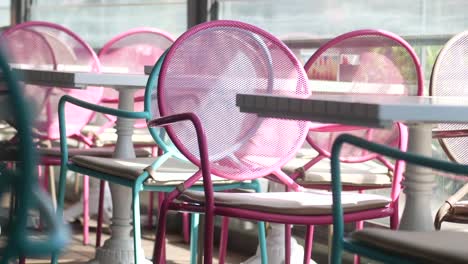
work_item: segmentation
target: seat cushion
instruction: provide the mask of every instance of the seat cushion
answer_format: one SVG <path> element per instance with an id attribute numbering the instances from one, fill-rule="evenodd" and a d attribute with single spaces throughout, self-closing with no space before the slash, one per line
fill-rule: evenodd
<path id="1" fill-rule="evenodd" d="M 112 157 L 114 151 L 114 147 L 97 147 L 93 148 L 69 148 L 68 151 L 69 157 L 80 155 L 84 155 L 102 157 Z M 59 157 L 61 156 L 61 152 L 59 147 L 46 148 L 40 147 L 42 148 L 38 148 L 39 155 L 44 156 L 48 156 Z M 150 152 L 144 149 L 138 148 L 134 150 L 137 157 L 150 157 Z"/>
<path id="2" fill-rule="evenodd" d="M 156 145 L 155 141 L 149 133 L 147 128 L 134 128 L 132 138 L 132 142 L 136 145 Z M 116 129 L 112 127 L 106 129 L 101 133 L 96 135 L 99 142 L 104 145 L 112 145 L 116 143 L 117 139 Z M 80 131 L 84 134 L 92 134 L 98 132 L 101 126 L 95 125 L 87 125 Z"/>
<path id="3" fill-rule="evenodd" d="M 392 181 L 391 173 L 389 174 L 388 168 L 374 161 L 369 161 L 364 163 L 341 163 L 341 177 L 342 185 L 355 187 L 357 186 L 373 188 L 391 187 Z M 304 186 L 317 185 L 331 185 L 330 159 L 323 159 L 306 171 L 301 167 L 314 157 L 300 156 L 302 157 L 297 157 L 288 162 L 282 169 L 286 174 L 290 175 L 296 172 L 296 171 L 300 173 L 299 178 L 295 181 L 299 184 Z"/>
<path id="4" fill-rule="evenodd" d="M 440 231 L 429 231 L 425 232 L 407 231 L 399 231 L 370 228 L 354 232 L 351 235 L 352 241 L 368 245 L 370 247 L 389 252 L 391 254 L 397 254 L 413 258 L 418 262 L 423 263 L 467 263 L 468 259 L 468 252 L 467 248 L 468 242 L 468 234 L 462 232 Z"/>
<path id="5" fill-rule="evenodd" d="M 258 193 L 228 193 L 214 192 L 214 200 L 216 205 L 221 206 L 240 208 L 272 213 L 291 215 L 327 215 L 332 213 L 332 197 L 331 192 L 309 189 L 305 192 L 280 192 Z M 368 194 L 362 194 L 347 192 L 343 192 L 342 198 L 343 206 L 345 212 L 351 212 L 370 209 L 383 208 L 387 206 L 391 200 L 383 196 Z M 182 201 L 203 204 L 204 202 L 204 193 L 200 191 L 193 191 L 189 190 L 184 192 L 178 199 Z"/>
<path id="6" fill-rule="evenodd" d="M 79 155 L 72 158 L 71 161 L 78 166 L 94 170 L 100 172 L 128 179 L 134 180 L 144 172 L 145 168 L 152 164 L 156 160 L 153 158 L 119 159 Z M 153 174 L 151 178 L 147 180 L 146 184 L 153 185 L 176 185 L 186 180 L 198 171 L 198 167 L 188 162 L 179 160 L 174 158 L 170 158 L 159 167 Z M 223 184 L 234 183 L 235 181 L 224 179 L 216 176 L 212 176 L 213 184 Z M 200 180 L 197 185 L 204 183 Z"/>

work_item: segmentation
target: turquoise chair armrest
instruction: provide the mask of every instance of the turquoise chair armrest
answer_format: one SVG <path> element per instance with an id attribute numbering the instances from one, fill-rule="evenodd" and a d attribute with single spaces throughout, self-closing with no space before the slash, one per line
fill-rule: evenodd
<path id="1" fill-rule="evenodd" d="M 70 103 L 86 109 L 105 114 L 112 115 L 123 118 L 134 119 L 150 119 L 150 113 L 146 112 L 138 112 L 128 111 L 105 107 L 87 102 L 67 95 L 61 97 L 59 104 L 58 110 L 59 118 L 60 142 L 61 152 L 61 163 L 62 167 L 68 160 L 68 147 L 66 133 L 66 128 L 65 113 L 64 109 L 66 103 Z"/>
<path id="2" fill-rule="evenodd" d="M 340 169 L 340 153 L 343 145 L 346 144 L 352 145 L 382 155 L 398 160 L 402 160 L 412 164 L 461 175 L 468 175 L 468 165 L 464 165 L 423 156 L 417 155 L 412 153 L 406 152 L 390 147 L 368 141 L 364 139 L 347 134 L 343 134 L 337 137 L 332 147 L 331 156 L 332 192 L 333 190 L 333 250 L 343 250 L 343 245 L 344 229 L 343 210 L 341 204 L 341 190 L 342 192 Z M 339 263 L 339 259 L 334 259 L 331 263 Z M 339 254 L 331 254 L 335 257 L 339 257 Z"/>

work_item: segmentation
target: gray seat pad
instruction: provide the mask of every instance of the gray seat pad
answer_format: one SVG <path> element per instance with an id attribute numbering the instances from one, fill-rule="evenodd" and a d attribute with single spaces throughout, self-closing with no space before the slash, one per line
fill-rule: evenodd
<path id="1" fill-rule="evenodd" d="M 77 155 L 84 155 L 102 157 L 112 157 L 114 151 L 114 147 L 96 147 L 94 148 L 69 148 L 68 150 L 69 158 Z M 61 157 L 61 151 L 59 147 L 53 147 L 51 148 L 38 148 L 39 155 L 44 156 L 48 156 Z M 151 152 L 140 148 L 135 149 L 136 157 L 149 157 Z"/>
<path id="2" fill-rule="evenodd" d="M 240 208 L 272 213 L 292 215 L 328 215 L 332 213 L 332 196 L 331 192 L 310 189 L 305 192 L 280 192 L 258 193 L 232 193 L 214 192 L 214 198 L 215 204 L 221 206 Z M 368 194 L 362 194 L 347 192 L 343 192 L 342 197 L 343 207 L 345 212 L 352 212 L 371 209 L 384 208 L 392 201 L 389 198 L 378 195 Z M 187 190 L 178 199 L 183 201 L 204 204 L 204 192 Z"/>
<path id="3" fill-rule="evenodd" d="M 353 232 L 351 236 L 352 241 L 360 242 L 374 248 L 389 252 L 391 254 L 397 254 L 406 256 L 414 259 L 421 263 L 468 263 L 468 252 L 467 248 L 468 242 L 468 234 L 463 232 L 439 231 L 429 231 L 425 232 L 415 231 L 399 231 L 371 228 Z"/>
<path id="4" fill-rule="evenodd" d="M 341 180 L 343 186 L 352 186 L 381 187 L 390 187 L 392 183 L 392 176 L 388 173 L 388 168 L 377 162 L 371 161 L 361 163 L 340 163 L 341 167 Z M 305 172 L 301 167 L 317 155 L 306 155 L 302 153 L 287 163 L 282 169 L 286 174 L 290 175 L 299 170 L 300 175 L 296 182 L 301 185 L 331 185 L 330 159 L 324 158 Z"/>
<path id="5" fill-rule="evenodd" d="M 145 168 L 152 164 L 157 158 L 146 158 L 124 159 L 107 158 L 90 156 L 83 156 L 79 155 L 72 158 L 71 161 L 76 165 L 104 173 L 132 180 L 135 179 L 143 173 Z M 186 180 L 198 171 L 198 167 L 186 161 L 182 161 L 174 158 L 170 158 L 160 166 L 146 183 L 153 185 L 176 185 Z M 224 179 L 216 176 L 212 176 L 213 184 L 223 184 L 234 183 L 235 181 Z M 199 185 L 203 183 L 201 180 L 195 184 Z"/>

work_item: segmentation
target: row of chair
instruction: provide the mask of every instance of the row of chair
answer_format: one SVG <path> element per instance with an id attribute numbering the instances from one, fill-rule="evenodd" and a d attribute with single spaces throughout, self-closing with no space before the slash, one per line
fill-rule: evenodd
<path id="1" fill-rule="evenodd" d="M 211 263 L 213 215 L 217 215 L 291 224 L 304 224 L 308 226 L 304 263 L 310 260 L 314 224 L 333 224 L 331 193 L 308 190 L 302 193 L 303 187 L 329 189 L 333 177 L 323 178 L 314 174 L 314 165 L 331 156 L 332 144 L 339 135 L 345 132 L 404 151 L 407 143 L 406 128 L 397 123 L 391 131 L 273 119 L 260 119 L 252 115 L 239 113 L 233 102 L 236 93 L 270 93 L 310 97 L 311 93 L 327 93 L 331 92 L 403 95 L 421 95 L 423 86 L 421 69 L 416 55 L 409 45 L 396 35 L 384 31 L 368 30 L 355 31 L 337 37 L 320 48 L 303 67 L 285 45 L 271 34 L 248 24 L 230 21 L 218 21 L 200 25 L 184 33 L 158 62 L 149 78 L 145 93 L 138 96 L 145 101 L 144 110 L 137 112 L 131 117 L 147 119 L 149 126 L 167 126 L 167 132 L 173 143 L 161 137 L 160 130 L 150 128 L 151 133 L 164 152 L 159 158 L 131 160 L 142 164 L 132 174 L 118 165 L 119 160 L 93 155 L 76 155 L 68 165 L 67 128 L 72 124 L 64 104 L 87 108 L 93 102 L 76 100 L 69 96 L 61 97 L 60 102 L 62 184 L 68 169 L 133 187 L 134 210 L 135 248 L 139 247 L 139 229 L 138 192 L 142 190 L 162 191 L 157 181 L 169 173 L 162 168 L 181 153 L 193 164 L 186 172 L 195 174 L 183 183 L 166 189 L 170 193 L 164 201 L 160 213 L 154 262 L 163 261 L 165 216 L 168 208 L 206 213 L 205 263 Z M 346 221 L 355 221 L 390 216 L 392 229 L 398 228 L 398 199 L 404 163 L 398 158 L 394 165 L 381 154 L 376 154 L 354 147 L 347 147 L 340 156 L 341 162 L 358 163 L 376 159 L 389 169 L 379 177 L 350 172 L 350 181 L 343 182 L 343 188 L 360 191 L 377 188 L 392 188 L 390 199 L 373 195 L 347 193 L 343 197 L 351 200 L 343 205 Z M 244 181 L 264 177 L 283 183 L 287 190 L 298 191 L 278 194 L 222 193 L 212 191 L 211 174 L 228 179 L 219 190 L 241 187 L 257 190 L 256 182 L 245 183 Z M 293 159 L 305 140 L 319 153 L 316 157 Z M 312 73 L 330 69 L 329 65 L 322 62 L 332 60 L 336 68 L 336 82 Z M 203 185 L 204 192 L 186 190 L 197 182 Z M 115 109 L 106 109 L 105 114 L 123 115 Z M 192 121 L 198 133 L 193 133 L 193 126 L 182 122 L 174 123 L 183 120 Z M 60 185 L 59 204 L 63 204 L 63 184 Z M 264 226 L 259 224 L 260 235 L 264 235 Z M 266 252 L 262 251 L 263 263 L 267 262 Z M 290 237 L 290 230 L 286 228 L 286 237 Z M 286 262 L 290 258 L 286 247 Z M 144 170 L 150 163 L 152 169 Z M 131 180 L 123 184 L 122 179 Z M 138 253 L 134 260 L 138 263 Z"/>
<path id="2" fill-rule="evenodd" d="M 251 25 L 232 21 L 214 21 L 194 27 L 179 37 L 158 62 L 149 78 L 145 94 L 145 111 L 129 116 L 123 112 L 99 109 L 105 113 L 137 118 L 147 118 L 149 127 L 163 125 L 176 148 L 197 168 L 192 176 L 172 190 L 164 200 L 159 215 L 158 232 L 156 238 L 154 262 L 164 262 L 165 221 L 168 209 L 206 213 L 206 232 L 204 250 L 205 263 L 212 263 L 213 216 L 217 215 L 289 224 L 304 224 L 308 226 L 304 263 L 309 263 L 314 224 L 332 224 L 331 192 L 307 190 L 292 179 L 299 177 L 300 170 L 292 177 L 283 172 L 282 167 L 293 158 L 308 136 L 312 146 L 321 151 L 319 157 L 306 166 L 306 170 L 319 160 L 329 156 L 329 149 L 335 137 L 346 130 L 361 133 L 366 139 L 400 147 L 404 150 L 406 146 L 405 131 L 401 124 L 396 124 L 394 132 L 382 131 L 329 124 L 312 124 L 308 122 L 274 119 L 264 119 L 248 114 L 240 113 L 234 103 L 236 93 L 269 93 L 300 96 L 309 96 L 315 85 L 319 88 L 323 81 L 309 81 L 302 65 L 282 42 L 270 34 Z M 361 30 L 340 36 L 318 50 L 305 67 L 313 66 L 319 57 L 330 59 L 334 56 L 340 61 L 342 54 L 358 56 L 358 61 L 350 71 L 350 82 L 335 82 L 349 86 L 341 88 L 343 93 L 356 92 L 375 94 L 422 94 L 422 75 L 416 55 L 406 42 L 393 34 L 381 31 Z M 115 173 L 123 170 L 121 160 L 76 155 L 67 165 L 68 158 L 65 154 L 62 158 L 62 167 L 133 187 L 134 193 L 135 248 L 140 248 L 137 203 L 139 190 L 152 190 L 151 183 L 145 182 L 149 177 L 157 180 L 165 172 L 157 170 L 165 160 L 164 155 L 153 161 L 150 170 L 142 170 L 149 164 L 144 162 L 128 184 L 122 183 L 122 178 L 129 179 L 130 173 Z M 346 193 L 346 221 L 358 221 L 392 215 L 392 227 L 396 228 L 398 224 L 397 204 L 400 188 L 401 172 L 398 161 L 391 185 L 393 191 L 391 199 L 375 195 Z M 264 177 L 274 178 L 292 192 L 276 193 L 260 193 L 213 192 L 211 175 L 239 182 Z M 360 162 L 377 158 L 394 171 L 394 166 L 380 156 L 358 151 L 349 149 L 350 158 L 343 161 Z M 61 106 L 71 103 L 87 108 L 93 108 L 88 103 L 65 96 L 61 100 Z M 324 186 L 330 188 L 329 183 L 318 182 L 304 182 L 307 187 Z M 191 187 L 202 178 L 204 191 L 195 191 Z M 63 148 L 67 147 L 65 133 L 60 140 Z M 267 255 L 262 251 L 262 263 L 267 263 Z M 289 259 L 288 245 L 286 251 L 286 264 Z M 68 124 L 61 114 L 61 124 Z M 358 191 L 366 188 L 354 186 Z M 286 238 L 291 237 L 288 228 Z M 134 262 L 139 262 L 137 253 Z"/>
<path id="3" fill-rule="evenodd" d="M 142 28 L 134 29 L 118 35 L 105 44 L 97 55 L 91 47 L 77 35 L 65 27 L 47 22 L 32 21 L 20 24 L 6 30 L 1 36 L 3 45 L 8 50 L 9 62 L 18 67 L 26 67 L 44 69 L 59 70 L 103 72 L 122 72 L 143 74 L 145 65 L 152 65 L 173 42 L 173 37 L 162 31 L 150 28 Z M 34 128 L 36 138 L 42 145 L 38 150 L 41 155 L 40 164 L 46 166 L 59 166 L 61 153 L 59 147 L 52 147 L 50 143 L 59 139 L 58 119 L 57 110 L 59 98 L 66 94 L 93 103 L 116 107 L 118 103 L 118 93 L 112 89 L 105 89 L 98 87 L 93 87 L 85 90 L 69 89 L 65 87 L 38 87 L 34 85 L 27 85 L 26 95 L 34 99 L 37 116 Z M 70 149 L 69 155 L 73 156 L 77 154 L 108 157 L 112 157 L 113 147 L 97 147 L 103 139 L 108 144 L 113 142 L 102 138 L 106 128 L 113 127 L 116 118 L 106 115 L 107 122 L 94 129 L 90 128 L 90 124 L 95 118 L 95 113 L 71 106 L 66 110 L 67 114 L 74 117 L 68 123 L 66 134 L 86 147 Z M 84 212 L 84 244 L 88 243 L 89 196 L 88 178 L 86 175 L 83 180 Z M 47 190 L 50 184 L 52 197 L 56 198 L 55 189 L 55 181 L 52 169 L 46 169 L 43 177 L 43 185 Z M 144 149 L 138 148 L 136 154 L 140 157 L 147 157 L 151 154 Z M 138 99 L 143 94 L 139 91 L 136 95 L 136 109 L 142 109 L 142 101 Z M 154 143 L 142 142 L 138 145 L 154 147 Z M 146 124 L 141 122 L 134 125 L 140 128 Z M 101 197 L 105 186 L 101 183 L 100 189 Z M 100 199 L 101 205 L 104 200 Z"/>

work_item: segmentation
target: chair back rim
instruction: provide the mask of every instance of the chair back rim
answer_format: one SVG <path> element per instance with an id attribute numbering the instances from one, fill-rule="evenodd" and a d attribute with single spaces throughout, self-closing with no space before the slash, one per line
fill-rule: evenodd
<path id="1" fill-rule="evenodd" d="M 126 37 L 142 33 L 151 33 L 156 35 L 160 35 L 169 40 L 170 41 L 174 42 L 175 38 L 169 33 L 165 31 L 156 28 L 148 27 L 136 27 L 138 28 L 133 28 L 124 32 L 122 32 L 113 37 L 107 42 L 103 45 L 99 52 L 97 56 L 100 58 L 102 54 L 106 53 L 111 46 L 116 42 Z"/>
<path id="2" fill-rule="evenodd" d="M 304 69 L 298 60 L 285 44 L 270 33 L 253 25 L 238 21 L 230 20 L 217 20 L 203 23 L 193 27 L 180 36 L 168 50 L 164 60 L 162 63 L 158 81 L 157 96 L 159 112 L 162 117 L 167 115 L 166 107 L 167 103 L 163 99 L 165 96 L 165 78 L 168 66 L 175 51 L 187 39 L 200 31 L 211 28 L 218 27 L 230 27 L 241 28 L 247 30 L 251 30 L 257 34 L 261 35 L 276 44 L 291 61 L 296 68 L 301 72 L 303 77 L 307 80 L 307 76 Z M 286 156 L 281 158 L 281 162 L 276 167 L 270 166 L 251 173 L 248 177 L 249 179 L 253 179 L 265 176 L 279 169 L 291 159 L 294 157 L 297 151 L 302 145 L 302 144 L 296 144 L 295 148 Z M 171 126 L 167 126 L 166 130 L 173 143 L 188 160 L 194 164 L 200 167 L 201 163 L 200 159 L 194 156 L 183 144 L 179 139 Z M 211 173 L 222 177 L 226 174 L 212 167 L 211 168 Z M 299 142 L 304 142 L 307 133 L 305 132 Z M 305 131 L 309 130 L 309 122 L 306 122 Z M 306 88 L 310 96 L 310 89 Z M 233 98 L 233 105 L 235 102 L 235 98 Z"/>
<path id="3" fill-rule="evenodd" d="M 416 69 L 417 79 L 417 96 L 422 96 L 424 87 L 423 82 L 424 79 L 419 59 L 416 53 L 410 44 L 397 34 L 385 30 L 377 29 L 359 29 L 342 34 L 330 40 L 318 48 L 305 64 L 304 69 L 308 70 L 324 52 L 343 41 L 354 37 L 365 36 L 381 36 L 397 42 L 400 45 L 406 49 L 412 60 Z M 375 158 L 379 155 L 373 154 L 367 154 L 367 155 L 354 158 L 343 158 L 343 162 L 355 163 L 364 162 Z M 321 155 L 327 157 L 331 157 L 331 153 L 316 144 L 308 137 L 307 142 Z M 398 144 L 400 146 L 401 140 L 399 135 Z"/>
<path id="4" fill-rule="evenodd" d="M 61 31 L 65 32 L 82 45 L 89 51 L 96 65 L 95 71 L 100 72 L 101 66 L 99 59 L 97 55 L 94 51 L 91 46 L 75 33 L 68 28 L 61 25 L 50 22 L 44 21 L 28 21 L 20 24 L 14 25 L 10 27 L 1 34 L 3 36 L 7 36 L 18 30 L 30 27 L 38 26 L 39 27 L 47 27 L 55 29 Z"/>

